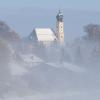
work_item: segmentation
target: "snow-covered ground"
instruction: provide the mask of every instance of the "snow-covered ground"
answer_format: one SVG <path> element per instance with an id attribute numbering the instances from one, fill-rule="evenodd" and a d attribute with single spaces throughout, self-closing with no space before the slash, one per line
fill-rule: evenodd
<path id="1" fill-rule="evenodd" d="M 79 73 L 77 72 L 81 73 L 86 71 L 86 69 L 84 68 L 82 68 L 77 65 L 72 64 L 67 62 L 62 62 L 64 63 L 45 63 L 47 64 L 51 66 L 51 67 L 62 68 L 66 68 L 68 70 L 74 72 L 76 72 Z"/>
<path id="2" fill-rule="evenodd" d="M 100 74 L 99 72 L 100 68 L 97 66 L 92 66 L 92 62 L 90 67 L 90 60 L 91 62 L 93 58 L 93 55 L 92 55 L 96 45 L 94 46 L 88 43 L 86 44 L 83 43 L 84 41 L 81 43 L 84 45 L 78 46 L 81 44 L 77 44 L 77 48 L 74 44 L 75 48 L 75 52 L 73 48 L 72 50 L 73 44 L 71 48 L 64 48 L 63 52 L 59 50 L 58 49 L 53 53 L 52 54 L 53 48 L 51 51 L 50 48 L 47 52 L 43 52 L 47 55 L 42 54 L 45 56 L 43 57 L 42 57 L 38 55 L 33 52 L 32 53 L 28 53 L 16 52 L 10 45 L 9 47 L 11 51 L 11 53 L 9 59 L 9 64 L 7 64 L 5 68 L 3 74 L 1 74 L 2 77 L 0 78 L 4 79 L 2 84 L 2 80 L 0 80 L 0 96 L 1 100 L 67 100 L 99 100 L 100 96 L 99 97 L 100 89 Z M 5 77 L 4 78 L 6 72 L 7 76 Z M 69 61 L 67 57 L 71 59 Z M 89 64 L 86 64 L 86 62 L 89 62 Z M 77 49 L 78 47 L 78 53 L 77 51 L 76 53 Z M 82 58 L 84 62 L 80 62 L 82 61 Z M 59 52 L 60 51 L 60 56 L 59 54 L 58 56 Z M 98 49 L 97 46 L 96 49 Z M 82 53 L 81 55 L 79 54 Z M 47 57 L 48 59 L 45 58 Z"/>

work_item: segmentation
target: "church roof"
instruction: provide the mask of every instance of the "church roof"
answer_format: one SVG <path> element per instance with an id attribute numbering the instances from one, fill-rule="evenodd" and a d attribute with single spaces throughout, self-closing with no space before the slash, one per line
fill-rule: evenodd
<path id="1" fill-rule="evenodd" d="M 53 29 L 47 28 L 35 28 L 35 31 L 38 41 L 52 41 L 56 40 L 56 37 L 53 31 L 51 30 Z"/>

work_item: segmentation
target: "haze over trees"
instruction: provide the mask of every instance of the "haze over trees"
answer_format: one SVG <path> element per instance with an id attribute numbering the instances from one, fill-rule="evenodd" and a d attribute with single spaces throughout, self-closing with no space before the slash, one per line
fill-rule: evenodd
<path id="1" fill-rule="evenodd" d="M 33 46 L 30 50 L 30 43 L 32 47 L 32 41 L 30 41 L 29 37 L 25 37 L 24 39 L 21 39 L 19 35 L 15 32 L 5 23 L 1 21 L 0 24 L 0 98 L 3 97 L 10 95 L 11 96 L 15 95 L 13 96 L 23 97 L 31 95 L 33 96 L 32 99 L 37 95 L 37 96 L 37 100 L 42 100 L 40 99 L 38 97 L 39 97 L 41 93 L 41 98 L 44 100 L 46 95 L 47 95 L 46 100 L 52 100 L 56 98 L 59 100 L 70 98 L 70 95 L 72 95 L 72 100 L 75 100 L 75 98 L 79 98 L 76 100 L 80 100 L 80 98 L 85 97 L 93 99 L 90 90 L 95 95 L 97 88 L 100 93 L 100 82 L 99 78 L 100 74 L 99 72 L 100 68 L 99 69 L 100 62 L 99 64 L 100 58 L 100 42 L 99 44 L 100 27 L 99 25 L 91 24 L 85 26 L 85 32 L 87 32 L 87 35 L 79 38 L 76 42 L 76 39 L 72 44 L 68 44 L 66 43 L 63 47 L 61 46 L 45 48 Z M 67 90 L 68 94 L 64 92 L 66 92 Z M 87 99 L 85 98 L 85 100 L 89 100 Z M 30 100 L 30 98 L 27 99 Z"/>
<path id="2" fill-rule="evenodd" d="M 84 27 L 84 31 L 87 33 L 88 37 L 92 40 L 92 39 L 95 40 L 100 40 L 100 25 L 94 24 L 89 24 Z"/>

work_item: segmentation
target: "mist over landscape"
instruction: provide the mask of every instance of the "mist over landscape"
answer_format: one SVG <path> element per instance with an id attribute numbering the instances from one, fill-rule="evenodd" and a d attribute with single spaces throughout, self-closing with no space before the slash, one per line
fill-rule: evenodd
<path id="1" fill-rule="evenodd" d="M 38 9 L 29 3 L 31 6 L 26 7 L 20 7 L 24 3 L 21 1 L 19 5 L 20 6 L 16 6 L 12 9 L 13 5 L 11 3 L 11 7 L 5 8 L 1 5 L 0 14 L 0 100 L 99 100 L 100 98 L 100 14 L 99 10 L 95 11 L 86 10 L 78 9 L 67 9 L 65 4 L 63 4 L 62 11 L 64 15 L 64 26 L 65 40 L 63 44 L 55 43 L 54 45 L 45 47 L 40 45 L 36 42 L 35 44 L 34 39 L 35 41 L 34 29 L 38 27 L 41 28 L 51 28 L 56 33 L 56 15 L 59 9 L 57 5 L 52 4 L 52 9 L 50 4 L 45 5 L 45 7 L 41 7 L 37 2 Z M 60 0 L 58 3 L 62 3 Z M 88 8 L 87 4 L 85 8 Z M 53 0 L 50 1 L 54 3 Z M 17 1 L 16 4 L 17 5 Z"/>

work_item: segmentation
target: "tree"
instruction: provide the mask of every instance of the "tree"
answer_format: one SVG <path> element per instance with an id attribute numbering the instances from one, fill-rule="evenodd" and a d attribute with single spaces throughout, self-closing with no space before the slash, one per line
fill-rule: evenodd
<path id="1" fill-rule="evenodd" d="M 91 38 L 97 40 L 99 39 L 100 41 L 100 25 L 94 24 L 89 24 L 85 26 L 84 29 L 85 32 L 88 33 L 89 38 Z"/>

